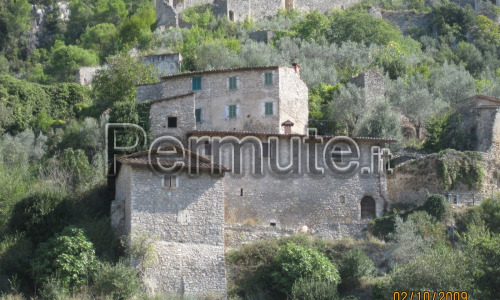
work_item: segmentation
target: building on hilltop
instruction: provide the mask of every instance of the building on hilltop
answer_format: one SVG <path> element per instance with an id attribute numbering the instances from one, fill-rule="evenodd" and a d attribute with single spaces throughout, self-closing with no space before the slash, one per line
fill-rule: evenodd
<path id="1" fill-rule="evenodd" d="M 153 290 L 164 292 L 199 293 L 219 293 L 225 288 L 223 247 L 233 247 L 252 240 L 288 235 L 300 231 L 328 238 L 361 237 L 371 218 L 383 215 L 388 206 L 386 172 L 389 155 L 384 149 L 387 144 L 395 141 L 390 139 L 333 137 L 310 135 L 308 127 L 308 88 L 300 77 L 300 66 L 296 64 L 292 67 L 275 66 L 203 71 L 164 76 L 159 84 L 143 85 L 137 87 L 137 101 L 151 101 L 150 118 L 153 138 L 176 137 L 182 144 L 174 147 L 176 153 L 184 152 L 195 161 L 183 159 L 184 168 L 174 175 L 158 173 L 146 167 L 149 163 L 160 164 L 162 157 L 154 151 L 150 161 L 147 152 L 118 158 L 120 166 L 116 183 L 116 195 L 112 207 L 112 224 L 120 232 L 134 236 L 135 232 L 145 231 L 158 235 L 156 250 L 159 261 L 144 273 Z M 170 167 L 174 163 L 162 158 Z M 200 173 L 189 174 L 198 168 Z"/>
<path id="2" fill-rule="evenodd" d="M 188 25 L 181 21 L 181 13 L 187 8 L 203 4 L 211 4 L 216 15 L 227 17 L 230 21 L 243 21 L 248 18 L 259 19 L 259 18 L 275 16 L 279 10 L 290 9 L 292 8 L 300 10 L 317 10 L 324 12 L 334 8 L 339 9 L 343 9 L 362 1 L 359 0 L 264 0 L 266 1 L 258 0 L 156 0 L 157 24 L 158 27 L 162 26 L 166 28 L 182 26 Z"/>
<path id="3" fill-rule="evenodd" d="M 181 70 L 183 59 L 181 54 L 177 53 L 172 53 L 168 54 L 157 54 L 144 56 L 141 61 L 143 65 L 149 66 L 149 65 L 153 66 L 154 74 L 159 77 L 167 75 L 178 72 Z M 76 76 L 76 82 L 81 85 L 86 86 L 91 86 L 92 81 L 95 76 L 100 69 L 106 68 L 106 65 L 102 66 L 94 67 L 83 67 L 78 70 Z"/>

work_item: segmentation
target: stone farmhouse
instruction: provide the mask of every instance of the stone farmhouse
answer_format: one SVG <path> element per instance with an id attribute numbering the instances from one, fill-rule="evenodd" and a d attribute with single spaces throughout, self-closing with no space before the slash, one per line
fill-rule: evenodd
<path id="1" fill-rule="evenodd" d="M 144 152 L 118 158 L 118 174 L 115 180 L 116 195 L 112 205 L 112 224 L 118 231 L 131 236 L 131 241 L 142 232 L 147 232 L 159 238 L 155 245 L 158 261 L 144 273 L 151 290 L 178 292 L 184 294 L 224 294 L 226 290 L 224 249 L 255 239 L 287 235 L 300 231 L 324 237 L 360 236 L 371 218 L 382 215 L 388 207 L 387 192 L 386 164 L 388 157 L 383 148 L 394 140 L 370 138 L 343 138 L 316 136 L 308 131 L 308 88 L 300 77 L 300 65 L 290 67 L 276 66 L 203 71 L 163 76 L 159 84 L 143 85 L 137 87 L 137 101 L 151 101 L 150 117 L 153 139 L 165 136 L 178 138 L 180 144 L 154 144 L 152 155 Z M 184 163 L 175 174 L 157 172 L 159 164 L 173 167 L 175 163 L 170 153 Z M 343 170 L 332 169 L 329 160 Z M 164 157 L 166 148 L 170 156 Z"/>

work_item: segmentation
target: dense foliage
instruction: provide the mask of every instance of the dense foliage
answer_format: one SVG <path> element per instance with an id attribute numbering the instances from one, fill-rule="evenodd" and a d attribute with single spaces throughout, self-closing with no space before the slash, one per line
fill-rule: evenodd
<path id="1" fill-rule="evenodd" d="M 65 299 L 85 291 L 117 299 L 139 296 L 143 289 L 136 270 L 129 268 L 130 260 L 118 261 L 124 254 L 109 222 L 109 202 L 113 198 L 104 187 L 106 166 L 104 129 L 107 122 L 130 122 L 147 128 L 149 105 L 135 103 L 136 85 L 157 82 L 152 69 L 140 64 L 140 54 L 180 52 L 184 59 L 181 71 L 249 66 L 301 64 L 301 77 L 309 87 L 310 126 L 318 128 L 320 134 L 397 138 L 404 145 L 415 141 L 401 136 L 401 119 L 414 128 L 413 138 L 429 153 L 451 148 L 461 151 L 470 150 L 476 142 L 469 133 L 460 131 L 461 116 L 449 108 L 454 104 L 477 93 L 495 96 L 500 95 L 500 27 L 492 19 L 499 10 L 486 2 L 486 16 L 450 1 L 403 0 L 399 1 L 371 0 L 343 10 L 300 12 L 293 9 L 279 12 L 276 17 L 234 22 L 216 16 L 208 4 L 185 9 L 182 19 L 191 25 L 184 28 L 157 28 L 153 0 L 69 0 L 69 15 L 61 3 L 54 0 L 8 0 L 0 2 L 0 287 L 48 299 Z M 228 262 L 243 270 L 232 279 L 231 296 L 251 297 L 263 294 L 294 299 L 336 299 L 338 283 L 342 297 L 364 286 L 374 286 L 374 295 L 384 295 L 384 291 L 467 288 L 478 298 L 490 298 L 498 294 L 499 200 L 485 200 L 481 206 L 455 216 L 458 233 L 452 238 L 448 236 L 444 222 L 450 215 L 441 199 L 431 195 L 422 207 L 398 211 L 373 221 L 371 233 L 388 241 L 369 244 L 378 249 L 381 243 L 394 263 L 383 263 L 391 268 L 383 280 L 373 279 L 373 256 L 368 247 L 330 242 L 303 236 L 246 246 L 228 255 Z M 440 170 L 446 189 L 462 184 L 478 190 L 485 177 L 484 163 L 476 153 L 444 151 L 440 155 Z M 367 9 L 372 6 L 426 14 L 430 21 L 426 26 L 411 27 L 404 33 L 385 19 L 372 17 Z M 350 82 L 351 78 L 369 69 L 375 69 L 385 77 L 385 98 L 369 100 L 365 91 Z M 108 66 L 99 71 L 90 88 L 72 83 L 78 67 L 103 65 Z M 267 43 L 259 43 L 248 37 L 255 30 L 272 30 L 275 36 Z M 134 246 L 134 255 L 146 257 L 151 244 Z M 43 12 L 43 25 L 32 29 L 36 17 L 31 5 Z M 380 261 L 375 264 L 380 274 L 386 271 Z M 125 135 L 120 142 L 125 146 L 131 140 Z M 440 269 L 443 260 L 451 262 Z M 128 55 L 139 52 L 139 58 Z"/>

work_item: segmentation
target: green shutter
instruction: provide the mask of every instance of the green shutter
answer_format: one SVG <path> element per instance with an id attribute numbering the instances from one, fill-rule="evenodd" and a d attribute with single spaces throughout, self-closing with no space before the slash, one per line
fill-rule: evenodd
<path id="1" fill-rule="evenodd" d="M 193 77 L 192 80 L 192 90 L 194 91 L 198 91 L 202 89 L 202 77 Z"/>
<path id="2" fill-rule="evenodd" d="M 235 77 L 230 77 L 229 80 L 229 89 L 232 90 L 236 90 L 237 88 L 237 78 Z"/>
<path id="3" fill-rule="evenodd" d="M 200 108 L 201 109 L 196 109 L 195 111 L 196 123 L 201 123 L 201 117 L 202 109 Z"/>
<path id="4" fill-rule="evenodd" d="M 265 73 L 265 85 L 272 85 L 273 83 L 273 78 L 272 73 Z"/>
<path id="5" fill-rule="evenodd" d="M 236 118 L 236 107 L 237 109 L 236 105 L 230 105 L 229 108 L 229 118 Z"/>
<path id="6" fill-rule="evenodd" d="M 268 116 L 273 115 L 273 104 L 272 102 L 269 102 L 265 103 L 265 116 L 266 114 Z"/>

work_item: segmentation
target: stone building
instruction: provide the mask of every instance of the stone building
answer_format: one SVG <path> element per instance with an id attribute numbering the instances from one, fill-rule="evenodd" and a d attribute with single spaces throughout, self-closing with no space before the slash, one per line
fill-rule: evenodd
<path id="1" fill-rule="evenodd" d="M 363 88 L 364 90 L 367 103 L 373 103 L 377 100 L 384 99 L 385 97 L 385 89 L 384 76 L 374 69 L 371 69 L 366 71 L 359 74 L 351 79 L 350 82 L 360 88 Z"/>
<path id="2" fill-rule="evenodd" d="M 206 292 L 221 292 L 225 287 L 222 269 L 224 265 L 223 246 L 232 247 L 255 239 L 287 235 L 299 231 L 329 238 L 361 235 L 372 217 L 383 215 L 389 204 L 387 197 L 386 163 L 389 157 L 383 147 L 394 141 L 389 139 L 333 137 L 317 136 L 308 131 L 308 88 L 300 77 L 300 66 L 288 67 L 275 66 L 204 71 L 164 76 L 159 84 L 143 85 L 137 87 L 137 101 L 151 101 L 150 116 L 154 150 L 161 137 L 177 137 L 179 144 L 174 149 L 181 149 L 195 161 L 182 159 L 186 166 L 174 175 L 157 175 L 147 168 L 149 161 L 159 164 L 162 160 L 157 151 L 148 161 L 148 152 L 117 158 L 121 165 L 116 182 L 116 197 L 113 205 L 112 222 L 119 231 L 132 235 L 138 231 L 151 232 L 161 237 L 156 249 L 160 261 L 145 273 L 155 291 Z M 163 159 L 171 167 L 174 162 Z"/>
<path id="3" fill-rule="evenodd" d="M 308 121 L 308 87 L 300 78 L 300 67 L 296 65 L 292 67 L 275 66 L 203 71 L 177 74 L 162 77 L 159 84 L 142 85 L 137 87 L 137 101 L 152 101 L 151 118 L 153 138 L 165 134 L 173 134 L 177 137 L 184 137 L 188 130 L 220 130 L 279 133 L 285 133 L 285 129 L 281 124 L 286 121 L 294 122 L 292 133 L 305 134 Z M 173 126 L 175 122 L 179 122 L 179 126 Z M 170 116 L 165 119 L 165 114 Z M 168 125 L 169 119 L 172 124 Z"/>
<path id="4" fill-rule="evenodd" d="M 176 292 L 183 295 L 204 295 L 225 294 L 226 286 L 224 247 L 224 177 L 211 175 L 209 171 L 214 167 L 224 173 L 227 169 L 214 166 L 207 160 L 202 158 L 198 163 L 191 164 L 186 160 L 185 167 L 174 175 L 154 172 L 148 163 L 160 157 L 162 166 L 170 165 L 179 160 L 174 157 L 163 159 L 153 152 L 151 161 L 148 157 L 148 151 L 118 158 L 119 172 L 116 181 L 116 195 L 113 204 L 113 225 L 122 227 L 123 233 L 130 236 L 129 243 L 147 233 L 157 239 L 154 243 L 157 259 L 144 275 L 150 293 L 165 291 Z M 195 179 L 187 174 L 189 168 L 196 168 L 202 172 Z"/>
<path id="5" fill-rule="evenodd" d="M 500 181 L 495 177 L 500 159 L 500 98 L 481 95 L 477 95 L 461 101 L 453 105 L 452 109 L 459 113 L 461 120 L 456 130 L 469 141 L 474 141 L 468 150 L 479 152 L 483 158 L 486 170 L 486 175 L 480 190 L 474 190 L 464 185 L 460 185 L 452 190 L 443 190 L 443 180 L 439 174 L 437 159 L 438 154 L 427 155 L 414 160 L 410 160 L 395 167 L 393 174 L 388 175 L 388 197 L 394 202 L 419 202 L 424 200 L 427 194 L 441 194 L 447 196 L 451 203 L 470 205 L 477 205 L 485 196 L 491 196 L 493 191 L 498 191 Z"/>
<path id="6" fill-rule="evenodd" d="M 180 17 L 182 12 L 187 8 L 202 4 L 208 4 L 213 5 L 215 14 L 220 16 L 224 16 L 233 21 L 242 21 L 249 17 L 255 19 L 273 16 L 277 14 L 279 10 L 294 8 L 300 10 L 317 10 L 324 12 L 334 8 L 339 9 L 343 9 L 362 1 L 359 0 L 271 0 L 156 0 L 157 22 L 157 26 L 162 26 L 166 28 L 181 26 L 185 26 Z"/>

